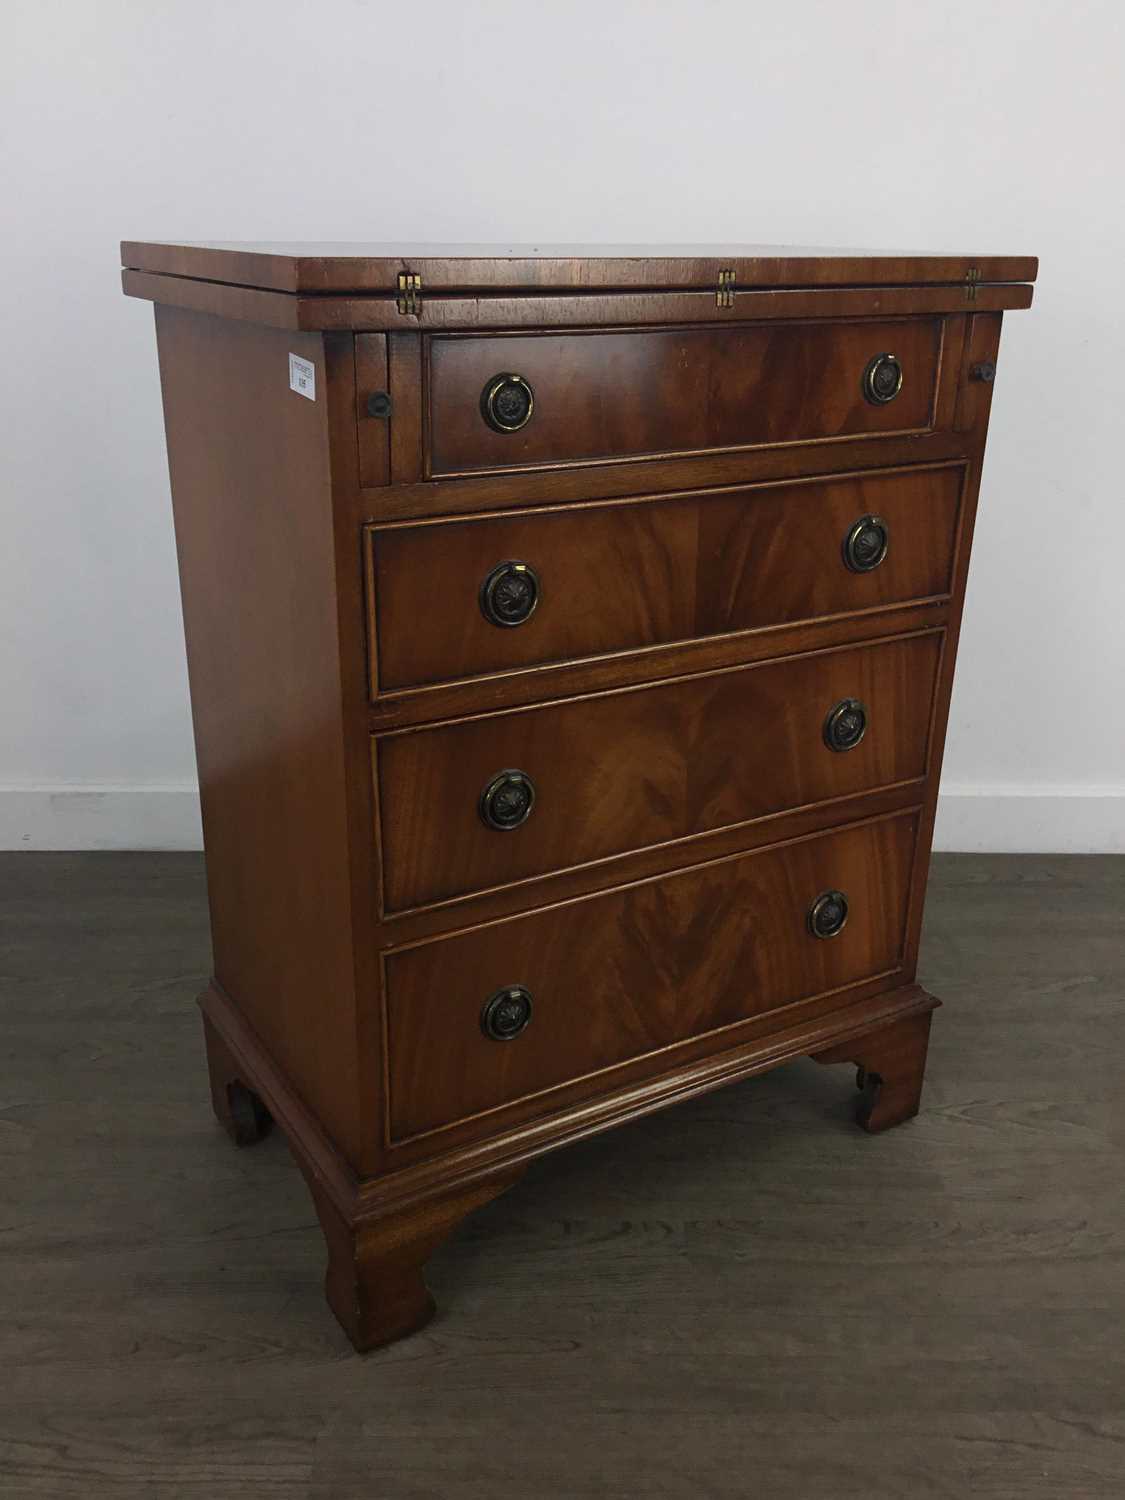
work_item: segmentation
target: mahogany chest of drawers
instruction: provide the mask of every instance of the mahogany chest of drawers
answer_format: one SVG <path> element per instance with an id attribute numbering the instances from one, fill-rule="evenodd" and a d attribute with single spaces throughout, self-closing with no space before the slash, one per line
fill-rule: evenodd
<path id="1" fill-rule="evenodd" d="M 432 1312 L 422 1265 L 465 1214 L 512 1184 L 530 1158 L 570 1140 L 801 1055 L 860 1067 L 862 1124 L 878 1131 L 917 1112 L 934 1000 L 914 979 L 945 726 L 1003 310 L 1029 307 L 1036 262 L 1028 257 L 931 257 L 739 247 L 654 250 L 124 244 L 124 290 L 155 303 L 206 845 L 216 975 L 201 998 L 215 1111 L 241 1143 L 278 1121 L 309 1184 L 328 1244 L 327 1297 L 360 1349 L 408 1334 Z"/>

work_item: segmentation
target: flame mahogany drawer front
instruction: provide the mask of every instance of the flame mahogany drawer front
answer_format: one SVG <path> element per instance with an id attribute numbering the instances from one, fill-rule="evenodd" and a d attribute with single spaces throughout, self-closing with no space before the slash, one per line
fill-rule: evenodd
<path id="1" fill-rule="evenodd" d="M 386 962 L 390 1052 L 391 1137 L 398 1140 L 457 1121 L 784 1007 L 895 970 L 902 958 L 916 819 L 907 815 L 727 859 L 388 955 Z M 828 938 L 814 936 L 812 913 L 826 911 L 823 896 L 844 896 L 844 926 Z M 487 1034 L 499 1008 L 501 1036 Z M 840 907 L 833 906 L 827 930 L 835 928 Z"/>
<path id="2" fill-rule="evenodd" d="M 868 610 L 949 594 L 963 472 L 960 465 L 857 475 L 657 499 L 571 506 L 445 522 L 368 529 L 373 693 L 615 652 Z M 440 612 L 419 600 L 444 602 Z"/>
<path id="3" fill-rule="evenodd" d="M 718 329 L 706 328 L 492 337 L 434 337 L 429 340 L 429 470 L 435 477 L 450 474 L 923 431 L 933 427 L 944 323 L 943 318 L 831 323 L 807 322 Z"/>
<path id="4" fill-rule="evenodd" d="M 555 871 L 808 805 L 919 779 L 926 773 L 930 717 L 943 632 L 939 632 L 721 671 L 417 730 L 375 737 L 386 908 L 395 911 Z"/>
<path id="5" fill-rule="evenodd" d="M 238 1143 L 256 1140 L 272 1118 L 288 1138 L 326 1233 L 328 1302 L 358 1349 L 410 1334 L 433 1313 L 423 1263 L 466 1215 L 510 1186 L 538 1154 L 800 1057 L 860 1067 L 859 1123 L 879 1132 L 918 1112 L 934 998 L 916 982 L 925 880 L 1003 310 L 1029 306 L 1033 259 L 734 247 L 596 248 L 126 244 L 125 290 L 154 300 L 205 836 L 215 975 L 201 997 L 214 1112 Z"/>

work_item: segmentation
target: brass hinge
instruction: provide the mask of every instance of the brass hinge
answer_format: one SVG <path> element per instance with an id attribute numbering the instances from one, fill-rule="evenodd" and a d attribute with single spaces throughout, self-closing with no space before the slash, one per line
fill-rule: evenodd
<path id="1" fill-rule="evenodd" d="M 965 275 L 965 296 L 967 301 L 975 301 L 977 297 L 978 284 L 980 279 L 980 271 L 976 268 L 970 268 Z"/>
<path id="2" fill-rule="evenodd" d="M 398 292 L 396 303 L 397 311 L 403 315 L 418 316 L 420 312 L 422 280 L 420 275 L 413 273 L 399 273 L 397 278 Z"/>
<path id="3" fill-rule="evenodd" d="M 716 297 L 717 306 L 724 309 L 733 307 L 735 294 L 735 273 L 733 269 L 719 271 L 717 292 Z"/>

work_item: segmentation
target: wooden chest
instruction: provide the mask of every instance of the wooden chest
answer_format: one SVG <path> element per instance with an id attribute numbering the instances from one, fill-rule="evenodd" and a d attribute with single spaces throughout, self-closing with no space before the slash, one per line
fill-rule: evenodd
<path id="1" fill-rule="evenodd" d="M 241 1143 L 278 1121 L 308 1181 L 328 1243 L 327 1297 L 357 1348 L 415 1330 L 433 1311 L 421 1269 L 431 1249 L 471 1210 L 514 1182 L 529 1159 L 568 1141 L 801 1055 L 859 1065 L 862 1124 L 878 1131 L 917 1112 L 933 1007 L 914 977 L 940 764 L 1003 310 L 1030 306 L 1034 258 L 861 254 L 747 247 L 656 249 L 124 244 L 125 292 L 155 302 L 207 854 L 215 976 L 201 999 L 215 1112 Z"/>

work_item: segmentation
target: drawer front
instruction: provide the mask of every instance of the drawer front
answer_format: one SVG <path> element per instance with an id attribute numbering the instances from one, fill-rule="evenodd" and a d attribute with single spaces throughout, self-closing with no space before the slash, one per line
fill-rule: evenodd
<path id="1" fill-rule="evenodd" d="M 648 686 L 375 737 L 386 910 L 401 911 L 801 807 L 925 776 L 929 723 L 943 633 L 937 632 L 719 671 Z M 839 744 L 844 729 L 863 736 L 849 747 Z"/>
<path id="2" fill-rule="evenodd" d="M 743 855 L 392 953 L 386 958 L 391 1130 L 396 1141 L 438 1128 L 797 1002 L 894 970 L 901 964 L 916 827 L 914 815 L 901 816 Z M 813 937 L 809 917 L 819 896 L 840 891 L 848 902 L 845 926 L 833 937 Z M 819 918 L 829 931 L 840 908 L 822 901 Z M 716 1036 L 715 1050 L 738 1039 Z"/>
<path id="3" fill-rule="evenodd" d="M 378 689 L 391 690 L 872 609 L 949 593 L 963 470 L 948 468 L 897 471 L 642 501 L 588 505 L 452 522 L 369 530 Z M 848 565 L 848 538 L 872 515 L 883 523 L 886 553 L 863 571 Z"/>
<path id="4" fill-rule="evenodd" d="M 739 327 L 495 336 L 433 336 L 429 341 L 429 473 L 439 475 L 815 441 L 925 430 L 933 426 L 944 319 L 914 319 L 745 325 Z"/>

